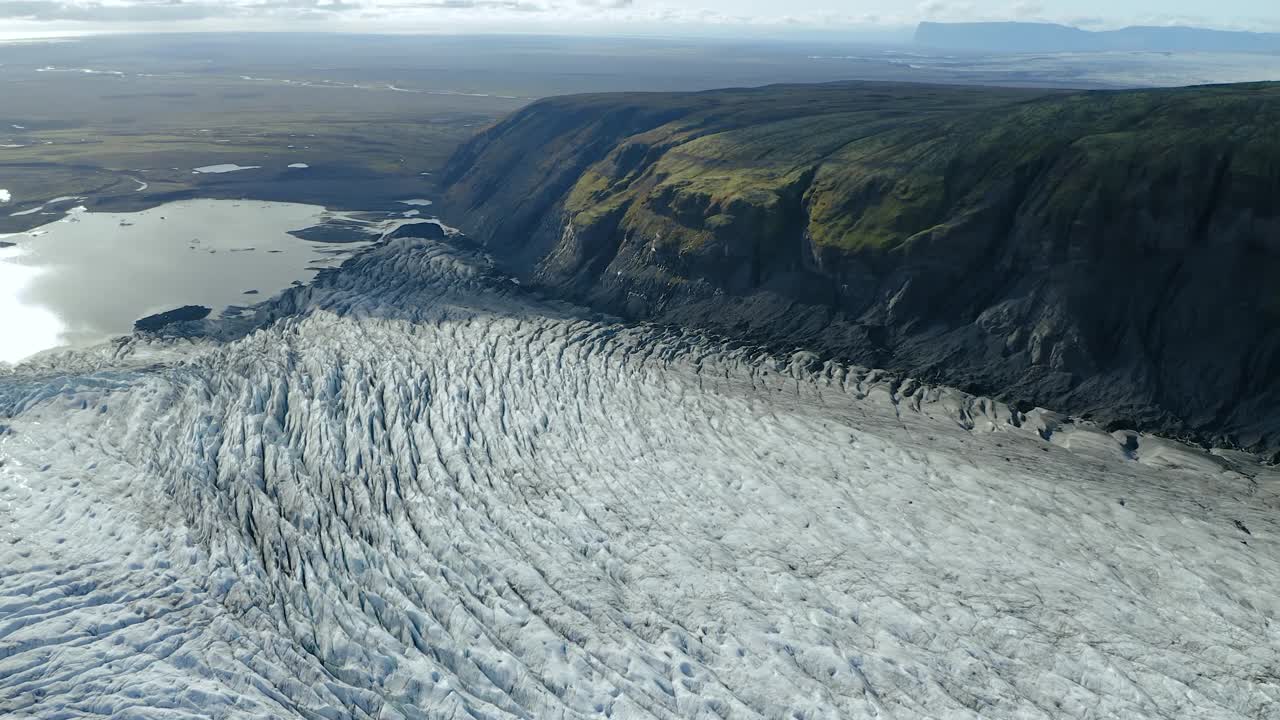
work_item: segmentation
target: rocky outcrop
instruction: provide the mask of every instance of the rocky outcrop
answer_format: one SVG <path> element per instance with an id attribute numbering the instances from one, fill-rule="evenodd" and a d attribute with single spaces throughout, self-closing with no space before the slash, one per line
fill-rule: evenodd
<path id="1" fill-rule="evenodd" d="M 158 332 L 172 325 L 203 320 L 209 316 L 212 308 L 196 305 L 189 305 L 141 318 L 134 323 L 134 331 L 139 332 Z"/>
<path id="2" fill-rule="evenodd" d="M 700 327 L 752 342 L 809 348 L 820 354 L 1097 419 L 1105 425 L 1127 426 L 1208 442 L 1274 452 L 1280 445 L 1280 176 L 1280 86 L 1246 85 L 1151 91 L 1071 93 L 859 83 L 676 94 L 585 96 L 540 101 L 488 130 L 460 150 L 446 170 L 443 211 L 524 280 L 623 316 Z"/>
<path id="3" fill-rule="evenodd" d="M 383 239 L 385 240 L 402 238 L 443 239 L 447 236 L 444 229 L 439 223 L 423 221 L 406 223 L 386 234 Z"/>

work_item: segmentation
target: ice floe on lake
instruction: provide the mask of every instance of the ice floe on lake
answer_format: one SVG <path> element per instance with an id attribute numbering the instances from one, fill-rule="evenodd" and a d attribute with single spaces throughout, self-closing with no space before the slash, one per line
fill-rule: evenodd
<path id="1" fill-rule="evenodd" d="M 122 71 L 97 69 L 91 68 L 66 68 L 54 66 L 44 66 L 35 70 L 39 72 L 77 73 L 95 75 L 107 75 L 120 77 L 126 74 Z"/>
<path id="2" fill-rule="evenodd" d="M 193 168 L 193 173 L 200 174 L 220 174 L 247 170 L 260 169 L 262 166 L 243 166 L 236 164 L 218 164 L 214 165 Z"/>

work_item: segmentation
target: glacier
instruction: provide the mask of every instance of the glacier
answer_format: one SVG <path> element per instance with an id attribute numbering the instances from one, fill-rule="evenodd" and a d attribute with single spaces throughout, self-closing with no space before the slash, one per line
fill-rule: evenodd
<path id="1" fill-rule="evenodd" d="M 1279 475 L 1242 454 L 1203 452 L 1139 433 L 1111 433 L 1040 410 L 1022 413 L 994 401 L 800 353 L 780 355 L 679 329 L 618 323 L 528 291 L 497 273 L 479 251 L 449 243 L 397 237 L 238 317 L 203 322 L 198 333 L 165 338 L 139 335 L 86 349 L 50 352 L 0 372 L 0 716 L 8 718 L 795 718 L 1280 718 Z"/>

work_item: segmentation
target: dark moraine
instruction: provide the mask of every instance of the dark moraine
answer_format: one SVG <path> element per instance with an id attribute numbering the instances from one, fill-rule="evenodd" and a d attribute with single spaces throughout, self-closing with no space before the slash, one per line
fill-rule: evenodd
<path id="1" fill-rule="evenodd" d="M 446 234 L 440 224 L 424 221 L 402 225 L 387 235 L 388 239 L 403 238 L 416 238 L 437 240 L 445 238 Z"/>
<path id="2" fill-rule="evenodd" d="M 196 321 L 205 319 L 211 312 L 211 308 L 197 305 L 188 305 L 161 313 L 148 316 L 138 320 L 134 325 L 134 330 L 138 332 L 156 332 L 168 326 L 176 323 Z"/>
<path id="3" fill-rule="evenodd" d="M 299 230 L 289 231 L 289 235 L 312 242 L 323 243 L 346 243 L 367 242 L 373 238 L 367 233 L 368 225 L 363 223 L 348 221 L 337 220 Z"/>

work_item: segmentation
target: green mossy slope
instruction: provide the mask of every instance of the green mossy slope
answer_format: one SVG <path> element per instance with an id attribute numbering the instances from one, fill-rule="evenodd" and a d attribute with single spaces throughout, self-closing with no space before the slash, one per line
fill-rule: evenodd
<path id="1" fill-rule="evenodd" d="M 751 340 L 811 347 L 827 354 L 1101 419 L 1252 448 L 1280 448 L 1280 332 L 1275 311 L 1280 260 L 1280 85 L 1258 84 L 1143 91 L 1075 92 L 853 83 L 680 94 L 624 94 L 555 98 L 534 104 L 483 133 L 454 156 L 446 171 L 445 209 L 521 276 L 626 316 L 692 324 Z"/>

